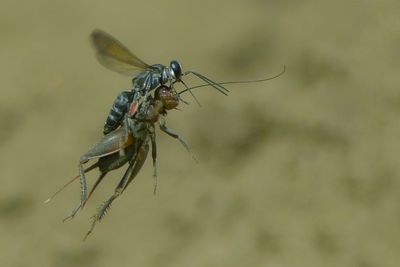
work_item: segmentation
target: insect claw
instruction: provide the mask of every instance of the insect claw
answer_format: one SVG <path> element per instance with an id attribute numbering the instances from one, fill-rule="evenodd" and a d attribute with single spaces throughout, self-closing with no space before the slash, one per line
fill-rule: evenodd
<path id="1" fill-rule="evenodd" d="M 67 221 L 68 220 L 72 220 L 73 219 L 75 215 L 69 215 L 69 216 L 63 219 L 62 221 L 63 223 Z"/>
<path id="2" fill-rule="evenodd" d="M 87 241 L 86 240 L 88 237 L 92 232 L 94 228 L 94 225 L 92 225 L 91 229 L 87 232 L 83 239 L 83 241 Z"/>

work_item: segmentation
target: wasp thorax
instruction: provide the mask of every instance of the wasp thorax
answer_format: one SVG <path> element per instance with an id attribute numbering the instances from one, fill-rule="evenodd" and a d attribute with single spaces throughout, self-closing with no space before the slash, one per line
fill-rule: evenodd
<path id="1" fill-rule="evenodd" d="M 165 109 L 168 110 L 172 109 L 178 106 L 179 102 L 179 99 L 177 94 L 173 92 L 170 88 L 165 86 L 162 86 L 155 90 L 155 99 L 161 101 Z"/>
<path id="2" fill-rule="evenodd" d="M 180 79 L 182 75 L 182 68 L 179 62 L 175 60 L 172 60 L 170 63 L 170 67 L 171 73 L 176 80 L 180 80 Z"/>

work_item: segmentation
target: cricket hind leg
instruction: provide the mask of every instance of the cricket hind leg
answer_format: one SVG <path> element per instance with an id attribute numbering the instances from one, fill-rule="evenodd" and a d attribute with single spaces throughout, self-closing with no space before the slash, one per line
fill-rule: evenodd
<path id="1" fill-rule="evenodd" d="M 78 178 L 81 178 L 81 172 L 86 173 L 98 167 L 99 167 L 99 163 L 97 162 L 87 168 L 82 171 L 80 171 L 80 174 L 73 179 L 68 183 L 65 185 L 52 196 L 53 197 L 63 189 L 69 184 L 73 181 Z M 81 202 L 79 202 L 75 207 L 70 215 L 63 219 L 63 223 L 64 222 L 69 219 L 73 219 L 76 214 L 80 209 L 81 208 L 83 203 Z M 81 188 L 82 186 L 82 181 L 81 183 Z M 105 172 L 104 176 L 106 174 Z M 81 191 L 83 191 L 82 188 Z"/>
<path id="2" fill-rule="evenodd" d="M 89 193 L 86 199 L 83 203 L 79 202 L 75 207 L 71 214 L 62 220 L 64 222 L 75 217 L 76 213 L 84 207 L 87 201 L 88 201 L 99 184 L 101 182 L 108 172 L 104 172 L 103 174 L 102 172 L 96 181 L 93 187 Z"/>
<path id="3" fill-rule="evenodd" d="M 79 168 L 80 183 L 81 191 L 80 203 L 79 206 L 77 206 L 73 212 L 73 214 L 74 216 L 79 209 L 81 205 L 82 207 L 83 205 L 83 203 L 86 202 L 87 198 L 87 185 L 85 173 L 83 167 L 83 163 L 80 163 L 78 168 Z"/>
<path id="4" fill-rule="evenodd" d="M 76 176 L 70 180 L 48 198 L 45 202 L 46 203 L 50 202 L 52 199 L 62 191 L 73 182 L 79 178 L 79 175 Z M 93 164 L 85 169 L 85 173 L 89 172 L 94 169 L 98 167 L 99 167 L 98 162 L 94 163 L 96 164 Z"/>
<path id="5" fill-rule="evenodd" d="M 126 153 L 122 154 L 115 153 L 99 159 L 98 164 L 99 162 L 99 168 L 101 172 L 100 176 L 98 178 L 92 188 L 85 202 L 83 203 L 82 208 L 84 207 L 86 203 L 90 198 L 97 187 L 109 171 L 114 170 L 121 167 L 122 166 L 127 162 L 128 162 L 129 158 L 133 156 L 134 150 L 134 146 L 128 146 L 130 147 L 126 148 Z"/>
<path id="6" fill-rule="evenodd" d="M 82 156 L 78 164 L 81 189 L 80 205 L 77 206 L 74 211 L 76 213 L 84 204 L 87 200 L 88 196 L 87 189 L 87 184 L 83 164 L 87 162 L 92 159 L 99 158 L 106 158 L 114 154 L 119 151 L 123 150 L 128 147 L 134 142 L 134 138 L 126 128 L 126 127 L 120 128 L 106 135 L 98 142 L 86 153 Z M 112 159 L 124 158 L 126 156 L 125 153 L 116 153 L 119 154 Z"/>
<path id="7" fill-rule="evenodd" d="M 128 168 L 125 172 L 117 187 L 116 187 L 113 195 L 99 207 L 97 213 L 93 216 L 93 220 L 91 226 L 89 230 L 85 235 L 84 240 L 92 233 L 97 223 L 101 221 L 111 207 L 112 202 L 123 193 L 123 192 L 140 170 L 146 158 L 149 146 L 146 144 L 144 145 L 138 145 L 137 149 L 135 149 L 135 154 L 130 163 Z"/>
<path id="8" fill-rule="evenodd" d="M 85 170 L 85 173 L 97 167 L 98 167 L 100 171 L 100 175 L 93 186 L 86 199 L 83 203 L 78 203 L 72 212 L 72 214 L 62 220 L 65 221 L 69 219 L 73 219 L 76 214 L 79 210 L 83 209 L 87 202 L 90 198 L 107 173 L 118 168 L 122 166 L 131 158 L 134 153 L 135 149 L 133 145 L 126 148 L 126 153 L 122 155 L 118 153 L 111 154 L 103 157 L 99 158 L 98 162 L 95 163 Z"/>

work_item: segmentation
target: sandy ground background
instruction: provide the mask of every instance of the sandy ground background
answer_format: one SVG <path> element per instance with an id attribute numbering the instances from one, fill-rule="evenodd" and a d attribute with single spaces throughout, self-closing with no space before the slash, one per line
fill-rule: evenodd
<path id="1" fill-rule="evenodd" d="M 345 267 L 400 266 L 400 233 L 400 141 L 400 75 L 399 1 L 264 1 L 260 0 L 240 1 L 52 1 L 48 0 L 26 1 L 2 0 L 0 4 L 0 71 L 1 75 L 0 120 L 0 266 L 22 267 L 27 266 L 194 266 L 338 266 Z M 113 34 L 146 62 L 167 64 L 174 58 L 180 60 L 184 68 L 198 71 L 217 81 L 254 79 L 277 74 L 285 63 L 287 71 L 283 77 L 266 83 L 230 86 L 231 96 L 224 97 L 212 89 L 199 89 L 196 93 L 202 104 L 201 109 L 188 97 L 192 104 L 169 114 L 167 123 L 186 139 L 199 160 L 197 165 L 177 141 L 158 133 L 159 165 L 159 194 L 153 197 L 151 160 L 147 162 L 139 175 L 86 242 L 81 242 L 97 206 L 111 194 L 123 172 L 117 171 L 109 175 L 82 213 L 71 222 L 61 223 L 79 200 L 79 184 L 74 184 L 47 206 L 42 202 L 69 178 L 76 175 L 79 156 L 101 137 L 103 123 L 116 94 L 130 86 L 130 79 L 107 70 L 98 64 L 88 41 L 88 36 L 95 27 Z M 195 79 L 187 79 L 188 84 L 198 84 Z"/>

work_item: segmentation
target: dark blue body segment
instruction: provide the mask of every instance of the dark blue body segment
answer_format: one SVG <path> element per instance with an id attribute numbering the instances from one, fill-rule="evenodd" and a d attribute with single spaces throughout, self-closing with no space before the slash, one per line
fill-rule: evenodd
<path id="1" fill-rule="evenodd" d="M 133 88 L 132 90 L 135 92 L 135 97 L 137 96 L 138 97 L 146 95 L 146 94 L 162 85 L 162 74 L 164 70 L 166 67 L 160 64 L 156 64 L 151 66 L 151 68 L 143 71 L 133 78 L 132 82 Z"/>
<path id="2" fill-rule="evenodd" d="M 124 91 L 119 94 L 114 102 L 112 107 L 106 120 L 103 131 L 104 134 L 107 134 L 119 127 L 119 126 L 122 122 L 124 118 L 124 116 L 129 109 L 131 103 L 133 99 L 133 95 L 132 91 Z"/>

